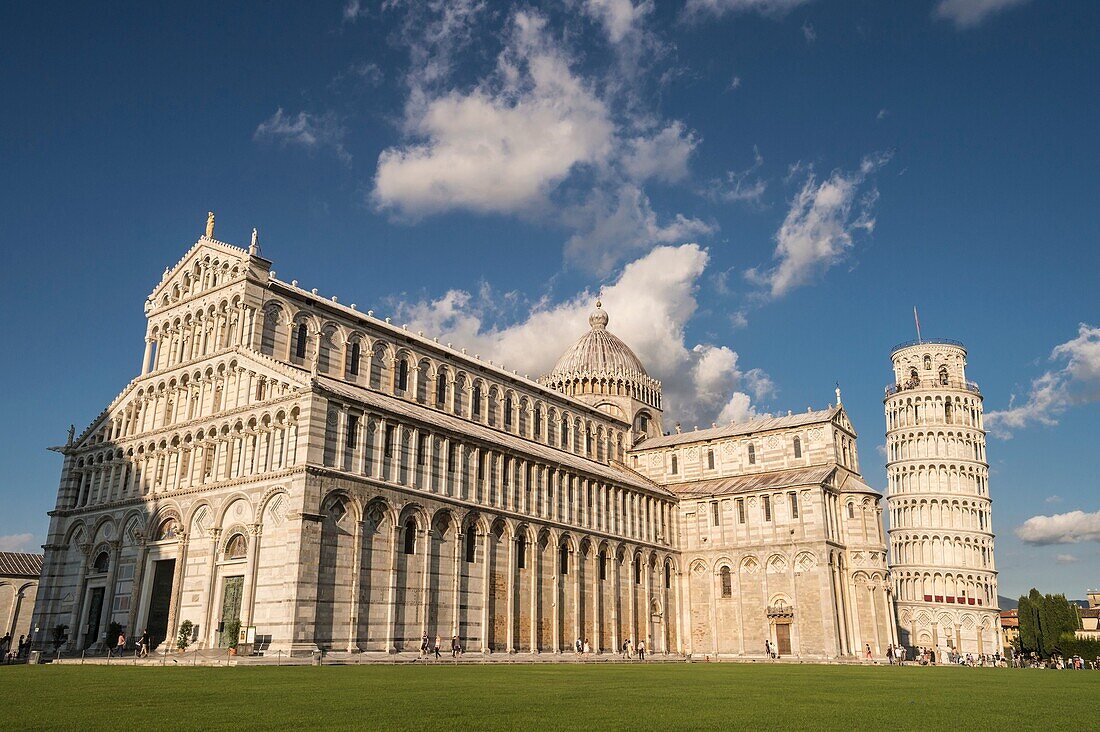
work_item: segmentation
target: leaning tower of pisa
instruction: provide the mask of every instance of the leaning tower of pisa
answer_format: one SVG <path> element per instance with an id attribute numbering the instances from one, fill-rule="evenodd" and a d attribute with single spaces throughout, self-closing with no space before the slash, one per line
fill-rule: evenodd
<path id="1" fill-rule="evenodd" d="M 962 343 L 948 340 L 926 340 L 901 344 L 892 350 L 894 383 L 886 387 L 885 400 L 890 555 L 900 638 L 909 648 L 929 648 L 960 653 L 991 654 L 1001 650 L 995 564 L 981 391 L 965 374 L 967 351 Z"/>

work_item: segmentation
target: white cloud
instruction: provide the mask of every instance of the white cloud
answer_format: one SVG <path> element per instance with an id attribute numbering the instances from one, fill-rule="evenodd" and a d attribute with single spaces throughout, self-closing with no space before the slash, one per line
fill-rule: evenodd
<path id="1" fill-rule="evenodd" d="M 1071 512 L 1049 516 L 1040 515 L 1031 517 L 1015 530 L 1016 535 L 1026 543 L 1038 545 L 1079 543 L 1083 541 L 1100 541 L 1100 511 L 1089 513 L 1077 510 Z"/>
<path id="2" fill-rule="evenodd" d="M 1056 554 L 1055 561 L 1061 564 L 1069 564 L 1076 563 L 1080 560 L 1076 556 L 1068 554 Z"/>
<path id="3" fill-rule="evenodd" d="M 755 413 L 751 397 L 744 390 L 760 392 L 772 382 L 759 370 L 742 371 L 737 353 L 724 346 L 707 343 L 689 343 L 685 331 L 697 307 L 695 292 L 709 260 L 708 252 L 694 243 L 675 247 L 661 246 L 623 267 L 619 278 L 598 293 L 610 318 L 609 328 L 635 351 L 652 377 L 662 380 L 667 426 L 678 420 L 687 425 L 708 425 L 714 420 L 744 419 Z M 450 291 L 437 300 L 398 304 L 398 319 L 470 351 L 534 378 L 549 371 L 564 350 L 588 329 L 587 319 L 597 294 L 586 290 L 560 302 L 538 301 L 519 321 L 507 326 L 491 325 L 499 300 L 488 290 L 475 295 L 462 291 Z"/>
<path id="4" fill-rule="evenodd" d="M 732 77 L 732 78 L 727 88 L 727 91 L 731 91 L 739 89 L 742 85 L 742 80 L 740 76 L 736 75 Z"/>
<path id="5" fill-rule="evenodd" d="M 729 13 L 755 12 L 762 15 L 773 16 L 780 16 L 797 7 L 804 4 L 810 0 L 688 0 L 685 6 L 684 13 L 689 17 L 703 14 L 719 16 Z"/>
<path id="6" fill-rule="evenodd" d="M 769 297 L 778 298 L 811 281 L 845 258 L 853 246 L 855 233 L 872 231 L 875 223 L 870 211 L 877 196 L 876 188 L 864 186 L 869 175 L 888 161 L 887 155 L 864 158 L 858 171 L 848 172 L 836 171 L 826 180 L 818 182 L 813 173 L 809 173 L 776 236 L 777 245 L 774 254 L 777 264 L 769 270 L 751 269 L 745 273 L 748 280 L 765 288 Z"/>
<path id="7" fill-rule="evenodd" d="M 642 189 L 635 185 L 627 183 L 614 190 L 597 189 L 591 192 L 587 201 L 564 212 L 566 223 L 576 230 L 566 243 L 565 252 L 567 260 L 586 269 L 600 273 L 607 273 L 617 261 L 660 244 L 679 244 L 713 232 L 713 226 L 701 220 L 678 214 L 662 223 L 652 208 L 649 198 Z"/>
<path id="8" fill-rule="evenodd" d="M 672 182 L 683 180 L 688 176 L 688 164 L 690 156 L 701 141 L 679 121 L 673 121 L 655 134 L 636 137 L 627 143 L 623 161 L 624 170 L 635 180 L 641 182 L 652 178 Z"/>
<path id="9" fill-rule="evenodd" d="M 987 18 L 1010 7 L 1020 5 L 1029 0 L 940 0 L 934 12 L 937 17 L 952 21 L 958 29 L 962 29 L 977 26 Z"/>
<path id="10" fill-rule="evenodd" d="M 881 108 L 876 115 L 876 120 L 881 121 L 885 119 L 889 116 L 890 112 L 888 108 Z"/>
<path id="11" fill-rule="evenodd" d="M 727 171 L 725 179 L 712 181 L 705 195 L 712 200 L 724 202 L 743 203 L 753 207 L 760 207 L 767 188 L 767 182 L 759 177 L 759 171 L 763 164 L 763 158 L 758 149 L 754 146 L 753 150 L 754 156 L 754 163 L 747 168 L 737 171 Z"/>
<path id="12" fill-rule="evenodd" d="M 636 4 L 631 0 L 584 0 L 583 9 L 588 16 L 598 21 L 612 44 L 619 44 L 634 34 L 640 33 L 645 19 L 654 9 L 653 0 L 644 0 Z"/>
<path id="13" fill-rule="evenodd" d="M 1054 504 L 1061 503 L 1063 499 L 1058 495 L 1051 495 L 1046 498 L 1044 502 L 1048 504 Z"/>
<path id="14" fill-rule="evenodd" d="M 27 551 L 30 547 L 33 537 L 32 533 L 22 533 L 20 534 L 13 534 L 0 536 L 0 551 L 14 552 Z"/>
<path id="15" fill-rule="evenodd" d="M 801 28 L 804 38 L 808 44 L 816 41 L 817 35 L 815 28 L 807 21 L 802 24 Z"/>
<path id="16" fill-rule="evenodd" d="M 428 102 L 421 117 L 412 122 L 412 132 L 423 141 L 382 151 L 375 178 L 374 199 L 378 205 L 416 215 L 460 208 L 484 212 L 522 212 L 546 201 L 548 194 L 578 166 L 603 164 L 611 154 L 615 129 L 608 108 L 582 79 L 572 74 L 567 57 L 549 39 L 542 16 L 517 11 L 510 43 L 499 58 L 497 74 L 467 94 L 454 91 Z"/>
<path id="17" fill-rule="evenodd" d="M 1064 363 L 1060 368 L 1050 370 L 1033 380 L 1025 404 L 1014 406 L 1015 396 L 1007 409 L 987 413 L 985 419 L 987 428 L 997 436 L 1007 439 L 1012 437 L 1012 432 L 1034 423 L 1052 426 L 1058 423 L 1057 418 L 1070 407 L 1100 401 L 1100 328 L 1080 323 L 1077 337 L 1055 347 L 1050 354 L 1050 360 Z"/>
<path id="18" fill-rule="evenodd" d="M 351 157 L 345 148 L 343 142 L 347 132 L 333 111 L 318 115 L 302 111 L 295 115 L 288 115 L 280 106 L 273 115 L 259 124 L 253 135 L 253 141 L 273 143 L 281 147 L 292 146 L 300 147 L 310 151 L 328 148 L 345 164 L 350 163 Z"/>

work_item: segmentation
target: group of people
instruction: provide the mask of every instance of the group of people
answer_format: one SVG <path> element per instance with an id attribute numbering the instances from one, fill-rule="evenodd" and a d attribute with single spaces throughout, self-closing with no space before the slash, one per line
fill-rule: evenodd
<path id="1" fill-rule="evenodd" d="M 917 648 L 914 660 L 923 666 L 948 665 L 955 665 L 971 667 L 1008 667 L 1008 659 L 1000 653 L 987 654 L 959 653 L 953 650 L 944 651 L 930 648 Z"/>
<path id="2" fill-rule="evenodd" d="M 437 635 L 434 640 L 434 643 L 430 641 L 427 635 L 423 635 L 420 648 L 420 658 L 426 658 L 433 655 L 436 660 L 441 658 L 442 641 L 441 637 Z M 451 643 L 451 657 L 457 659 L 463 651 L 461 644 L 457 636 L 452 636 Z"/>
<path id="3" fill-rule="evenodd" d="M 635 647 L 633 640 L 628 638 L 623 642 L 621 650 L 622 658 L 626 660 L 632 659 L 636 657 L 639 661 L 645 661 L 645 656 L 647 650 L 645 640 L 639 640 Z M 586 654 L 589 652 L 587 639 L 584 643 L 584 651 Z"/>
<path id="4" fill-rule="evenodd" d="M 13 663 L 21 659 L 26 658 L 29 650 L 30 642 L 24 634 L 20 636 L 17 644 L 13 648 L 12 641 L 12 636 L 6 633 L 0 640 L 0 658 L 5 663 Z"/>
<path id="5" fill-rule="evenodd" d="M 1029 654 L 1017 654 L 1012 661 L 1012 666 L 1016 668 L 1041 668 L 1059 670 L 1100 670 L 1100 656 L 1096 657 L 1094 661 L 1090 662 L 1077 655 L 1067 658 L 1057 654 L 1048 659 L 1043 659 L 1033 652 Z"/>

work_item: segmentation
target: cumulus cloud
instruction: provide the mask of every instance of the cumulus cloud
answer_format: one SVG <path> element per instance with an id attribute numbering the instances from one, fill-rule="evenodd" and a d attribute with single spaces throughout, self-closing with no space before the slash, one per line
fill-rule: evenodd
<path id="1" fill-rule="evenodd" d="M 539 301 L 511 325 L 493 325 L 498 299 L 486 290 L 476 294 L 453 290 L 434 300 L 398 303 L 396 312 L 400 320 L 452 343 L 533 378 L 550 370 L 563 351 L 589 328 L 587 320 L 598 294 L 610 317 L 609 330 L 624 340 L 639 356 L 651 376 L 663 381 L 667 426 L 678 420 L 687 425 L 708 425 L 713 421 L 743 420 L 757 413 L 750 393 L 767 394 L 773 388 L 766 374 L 756 369 L 742 370 L 737 353 L 727 347 L 710 343 L 690 343 L 685 330 L 697 308 L 695 293 L 709 260 L 708 252 L 695 244 L 661 246 L 624 266 L 618 278 L 597 293 L 586 290 L 559 302 Z"/>
<path id="2" fill-rule="evenodd" d="M 273 144 L 283 147 L 293 146 L 312 151 L 328 148 L 345 164 L 350 163 L 351 157 L 344 146 L 346 130 L 334 112 L 330 111 L 320 115 L 301 111 L 297 115 L 287 114 L 280 106 L 273 115 L 259 124 L 253 135 L 253 141 Z"/>
<path id="3" fill-rule="evenodd" d="M 1021 5 L 1029 0 L 940 0 L 934 11 L 935 16 L 953 22 L 958 29 L 970 28 L 978 25 L 991 16 L 1013 6 Z"/>
<path id="4" fill-rule="evenodd" d="M 769 16 L 781 16 L 793 9 L 808 2 L 810 0 L 688 0 L 683 11 L 688 17 L 702 15 L 721 16 L 727 13 L 736 13 L 753 12 Z"/>
<path id="5" fill-rule="evenodd" d="M 1031 517 L 1015 530 L 1016 535 L 1026 543 L 1037 545 L 1062 544 L 1073 544 L 1088 541 L 1100 541 L 1100 511 L 1089 513 L 1078 510 L 1071 512 L 1049 516 L 1040 515 Z"/>
<path id="6" fill-rule="evenodd" d="M 577 231 L 566 242 L 565 253 L 568 260 L 586 269 L 605 274 L 621 259 L 660 244 L 673 244 L 688 241 L 713 232 L 716 227 L 701 220 L 678 214 L 664 221 L 660 220 L 644 191 L 635 184 L 622 184 L 617 190 L 593 190 L 584 204 L 572 207 L 563 212 L 566 222 Z"/>
<path id="7" fill-rule="evenodd" d="M 986 427 L 994 434 L 1005 439 L 1011 438 L 1014 430 L 1022 429 L 1034 423 L 1050 426 L 1056 425 L 1061 414 L 1071 407 L 1100 401 L 1100 328 L 1081 323 L 1076 337 L 1055 347 L 1048 359 L 1061 364 L 1059 368 L 1049 370 L 1033 380 L 1024 403 L 1017 406 L 1014 396 L 1007 409 L 986 413 Z"/>
<path id="8" fill-rule="evenodd" d="M 27 551 L 30 547 L 34 536 L 30 533 L 20 533 L 0 536 L 0 551 L 16 552 Z"/>
<path id="9" fill-rule="evenodd" d="M 776 235 L 775 265 L 768 269 L 753 268 L 746 272 L 746 279 L 764 288 L 768 297 L 778 298 L 811 281 L 844 259 L 852 248 L 857 233 L 873 231 L 875 221 L 871 212 L 878 193 L 875 187 L 867 185 L 868 177 L 890 159 L 886 154 L 864 158 L 858 170 L 849 172 L 836 170 L 826 179 L 819 182 L 811 169 Z M 798 169 L 792 168 L 791 176 L 798 175 Z"/>
<path id="10" fill-rule="evenodd" d="M 396 208 L 411 214 L 431 213 L 458 207 L 485 212 L 517 212 L 546 201 L 547 194 L 579 165 L 603 163 L 611 153 L 614 128 L 608 108 L 582 79 L 572 74 L 567 57 L 548 38 L 545 19 L 534 13 L 517 12 L 514 17 L 512 41 L 499 59 L 498 74 L 468 94 L 453 91 L 428 103 L 422 116 L 413 123 L 413 132 L 424 141 L 384 150 L 379 158 L 374 189 L 375 201 L 383 208 Z"/>
<path id="11" fill-rule="evenodd" d="M 655 134 L 636 137 L 627 143 L 623 163 L 625 170 L 634 180 L 643 181 L 651 178 L 674 182 L 685 179 L 688 175 L 688 161 L 699 142 L 698 138 L 679 121 L 673 121 Z"/>
<path id="12" fill-rule="evenodd" d="M 586 14 L 599 22 L 612 44 L 621 44 L 631 36 L 640 33 L 645 19 L 655 9 L 652 0 L 644 0 L 636 4 L 631 0 L 584 0 L 583 9 Z"/>

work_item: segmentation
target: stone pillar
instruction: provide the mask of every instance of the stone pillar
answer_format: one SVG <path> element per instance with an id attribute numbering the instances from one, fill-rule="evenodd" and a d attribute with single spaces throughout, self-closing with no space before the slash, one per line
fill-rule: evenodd
<path id="1" fill-rule="evenodd" d="M 397 557 L 399 536 L 401 531 L 399 523 L 395 519 L 394 529 L 391 533 L 391 543 L 389 583 L 389 594 L 387 608 L 386 653 L 397 653 L 394 643 L 395 635 L 397 578 Z"/>
<path id="2" fill-rule="evenodd" d="M 430 577 L 431 545 L 433 534 L 431 527 L 429 526 L 422 532 L 424 548 L 422 578 L 422 604 L 421 633 L 422 637 L 428 634 L 428 623 L 430 612 Z"/>
<path id="3" fill-rule="evenodd" d="M 167 636 L 165 640 L 168 648 L 174 648 L 178 629 L 177 626 L 185 563 L 187 558 L 188 535 L 181 530 L 178 539 L 177 559 L 174 568 L 173 579 L 167 626 Z"/>
<path id="4" fill-rule="evenodd" d="M 105 594 L 105 618 L 104 629 L 113 621 L 113 609 L 116 587 L 117 570 L 120 559 L 122 543 L 120 539 L 113 541 L 109 541 L 108 545 L 111 551 L 110 556 L 110 569 L 108 575 Z M 109 637 L 108 642 L 113 642 L 115 639 Z"/>
<path id="5" fill-rule="evenodd" d="M 541 561 L 541 554 L 539 550 L 539 540 L 537 534 L 531 547 L 532 569 L 530 603 L 530 650 L 532 654 L 537 654 L 539 650 L 538 639 L 538 628 L 539 606 L 538 602 Z"/>
<path id="6" fill-rule="evenodd" d="M 576 551 L 571 551 L 571 563 L 573 567 L 573 598 L 574 618 L 575 638 L 583 640 L 584 633 L 581 603 L 581 597 L 582 587 L 580 578 L 581 574 L 581 555 L 579 547 Z"/>
<path id="7" fill-rule="evenodd" d="M 362 548 L 365 530 L 365 523 L 362 517 L 354 524 L 355 532 L 353 544 L 352 579 L 350 591 L 351 601 L 348 635 L 347 651 L 351 653 L 360 651 L 357 643 L 359 618 L 361 610 L 361 603 L 360 592 Z"/>
<path id="8" fill-rule="evenodd" d="M 253 624 L 257 576 L 258 578 L 258 559 L 263 527 L 262 522 L 248 525 L 249 539 L 247 549 L 247 561 L 246 565 L 247 577 L 243 590 L 242 607 L 243 617 L 239 618 L 242 624 L 242 628 L 246 629 Z"/>
<path id="9" fill-rule="evenodd" d="M 516 553 L 516 548 L 518 537 L 512 535 L 509 542 L 508 569 L 507 590 L 508 594 L 507 603 L 507 617 L 508 621 L 506 646 L 509 653 L 516 653 L 515 630 L 517 608 L 516 603 L 516 574 L 517 570 Z"/>
<path id="10" fill-rule="evenodd" d="M 453 611 L 452 626 L 452 636 L 457 636 L 459 631 L 460 607 L 460 586 L 461 554 L 464 543 L 464 532 L 457 530 L 455 536 L 455 545 L 453 561 L 453 592 L 452 607 Z"/>
<path id="11" fill-rule="evenodd" d="M 145 347 L 142 365 L 141 375 L 147 375 L 150 371 L 153 339 L 146 337 L 145 340 Z"/>
<path id="12" fill-rule="evenodd" d="M 207 535 L 210 539 L 210 559 L 207 563 L 207 590 L 202 598 L 202 612 L 199 616 L 199 621 L 201 625 L 202 637 L 206 638 L 207 648 L 213 647 L 213 634 L 210 629 L 212 623 L 213 605 L 213 597 L 215 593 L 218 571 L 218 548 L 221 544 L 221 528 L 208 528 Z"/>
<path id="13" fill-rule="evenodd" d="M 622 643 L 620 636 L 620 616 L 621 594 L 621 566 L 617 555 L 617 551 L 613 550 L 610 559 L 612 565 L 614 589 L 611 600 L 612 622 L 612 639 L 613 651 L 617 653 L 621 651 Z"/>
<path id="14" fill-rule="evenodd" d="M 489 642 L 490 626 L 491 620 L 489 606 L 489 602 L 492 568 L 492 560 L 495 549 L 491 523 L 485 535 L 483 587 L 482 598 L 482 622 L 481 653 L 486 654 L 491 652 Z"/>
<path id="15" fill-rule="evenodd" d="M 601 619 L 603 607 L 602 586 L 599 569 L 599 551 L 594 551 L 589 565 L 592 578 L 592 607 L 593 629 L 592 647 L 598 655 L 602 650 L 602 636 Z"/>

